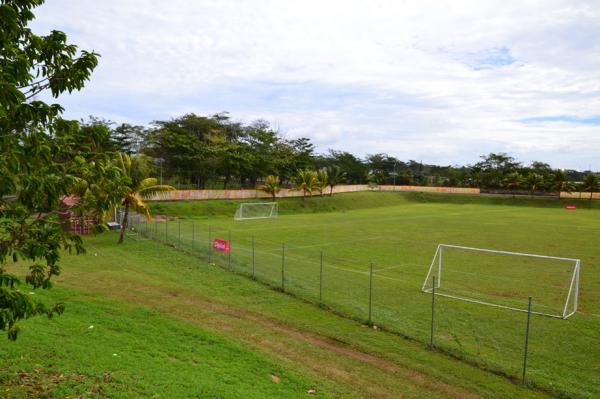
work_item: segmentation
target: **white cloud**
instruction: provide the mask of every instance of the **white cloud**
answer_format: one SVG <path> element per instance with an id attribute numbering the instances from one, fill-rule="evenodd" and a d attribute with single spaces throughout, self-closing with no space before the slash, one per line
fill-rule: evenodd
<path id="1" fill-rule="evenodd" d="M 42 33 L 54 28 L 68 32 L 71 42 L 103 54 L 99 66 L 86 90 L 60 101 L 68 108 L 67 116 L 81 117 L 90 114 L 139 123 L 176 116 L 184 112 L 211 113 L 229 110 L 235 118 L 265 118 L 279 125 L 289 136 L 310 136 L 321 149 L 340 148 L 359 154 L 385 152 L 405 158 L 444 163 L 474 162 L 480 154 L 491 151 L 510 151 L 524 161 L 537 158 L 560 167 L 587 168 L 590 164 L 600 170 L 598 126 L 567 123 L 524 124 L 518 120 L 541 116 L 572 115 L 590 117 L 600 114 L 600 4 L 567 0 L 536 2 L 477 1 L 415 2 L 383 1 L 146 1 L 142 2 L 54 0 L 39 8 L 34 30 Z"/>

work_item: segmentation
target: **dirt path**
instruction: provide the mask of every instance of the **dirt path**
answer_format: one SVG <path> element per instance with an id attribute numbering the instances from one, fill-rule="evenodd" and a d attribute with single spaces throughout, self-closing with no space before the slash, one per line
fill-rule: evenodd
<path id="1" fill-rule="evenodd" d="M 81 280 L 65 282 L 74 288 L 94 291 L 104 295 L 165 312 L 208 329 L 212 330 L 265 352 L 276 355 L 284 364 L 309 371 L 320 378 L 324 377 L 346 387 L 351 387 L 360 397 L 377 398 L 417 398 L 424 397 L 447 398 L 479 398 L 481 397 L 464 389 L 447 384 L 429 375 L 408 368 L 377 356 L 360 351 L 348 345 L 330 338 L 296 328 L 261 314 L 215 302 L 189 292 L 178 292 L 144 284 L 138 281 L 112 281 L 112 284 L 103 284 L 96 280 L 94 285 L 90 286 Z"/>
<path id="2" fill-rule="evenodd" d="M 403 367 L 395 363 L 355 349 L 349 346 L 326 337 L 320 336 L 310 332 L 298 330 L 274 320 L 246 311 L 225 306 L 221 304 L 203 302 L 204 306 L 215 312 L 251 321 L 277 332 L 285 334 L 298 340 L 356 361 L 364 363 L 397 377 L 401 377 L 429 390 L 436 393 L 435 397 L 464 398 L 481 398 L 479 396 L 449 385 L 424 374 Z M 323 372 L 323 365 L 316 365 L 314 371 Z M 291 359 L 300 363 L 303 359 Z M 387 394 L 380 397 L 388 397 Z"/>

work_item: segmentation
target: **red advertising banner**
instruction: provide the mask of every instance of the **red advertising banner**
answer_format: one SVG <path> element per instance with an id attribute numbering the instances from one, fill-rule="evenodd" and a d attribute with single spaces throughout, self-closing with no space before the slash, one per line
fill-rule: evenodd
<path id="1" fill-rule="evenodd" d="M 216 238 L 215 238 L 213 242 L 213 249 L 220 252 L 224 252 L 228 253 L 230 249 L 229 241 Z"/>

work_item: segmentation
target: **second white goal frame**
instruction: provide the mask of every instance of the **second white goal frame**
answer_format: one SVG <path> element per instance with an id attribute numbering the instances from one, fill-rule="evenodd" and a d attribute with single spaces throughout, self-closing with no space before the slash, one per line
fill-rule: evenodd
<path id="1" fill-rule="evenodd" d="M 426 277 L 422 287 L 422 291 L 428 293 L 432 293 L 432 284 L 428 284 L 432 273 L 436 276 L 435 285 L 436 289 L 442 287 L 442 260 L 444 248 L 453 248 L 463 250 L 509 255 L 572 262 L 574 265 L 564 306 L 561 313 L 551 313 L 536 311 L 531 311 L 531 313 L 541 315 L 565 319 L 576 313 L 578 304 L 579 286 L 580 259 L 559 257 L 524 253 L 488 249 L 446 244 L 438 244 L 437 248 L 431 263 Z M 436 295 L 452 298 L 485 305 L 518 311 L 527 312 L 527 309 L 524 309 L 485 301 L 473 298 L 439 292 L 435 292 Z M 569 304 L 572 299 L 573 307 L 569 310 Z M 433 270 L 437 267 L 437 271 Z"/>
<path id="2" fill-rule="evenodd" d="M 272 218 L 277 217 L 278 213 L 278 202 L 248 202 L 246 203 L 240 203 L 236 211 L 234 216 L 234 220 L 242 220 L 261 219 Z M 248 216 L 244 216 L 244 207 L 248 207 L 250 206 L 257 206 L 266 208 L 271 207 L 268 211 L 261 215 Z"/>

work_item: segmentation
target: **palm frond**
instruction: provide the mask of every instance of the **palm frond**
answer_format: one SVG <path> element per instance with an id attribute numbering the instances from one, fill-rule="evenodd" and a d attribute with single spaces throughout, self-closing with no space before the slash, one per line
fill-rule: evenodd
<path id="1" fill-rule="evenodd" d="M 152 185 L 154 186 L 149 186 L 144 188 L 137 191 L 137 194 L 142 198 L 147 198 L 152 196 L 157 193 L 162 192 L 171 191 L 175 190 L 175 188 L 169 185 Z"/>
<path id="2" fill-rule="evenodd" d="M 131 157 L 127 154 L 119 152 L 117 162 L 120 168 L 126 176 L 131 176 L 131 167 L 132 161 Z"/>
<path id="3" fill-rule="evenodd" d="M 139 182 L 137 189 L 139 190 L 143 190 L 145 188 L 158 185 L 159 182 L 158 179 L 154 178 L 145 178 Z"/>
<path id="4" fill-rule="evenodd" d="M 148 206 L 141 198 L 136 195 L 130 196 L 129 203 L 129 204 L 132 209 L 136 212 L 143 215 L 148 219 L 150 219 L 150 210 Z"/>

